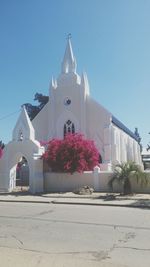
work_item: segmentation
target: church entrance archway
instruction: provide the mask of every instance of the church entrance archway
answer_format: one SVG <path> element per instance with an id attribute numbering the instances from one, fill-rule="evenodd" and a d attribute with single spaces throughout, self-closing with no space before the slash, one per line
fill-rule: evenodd
<path id="1" fill-rule="evenodd" d="M 20 153 L 17 153 L 13 158 L 10 163 L 9 170 L 10 184 L 10 188 L 15 191 L 28 191 L 30 188 L 30 183 L 31 177 L 30 179 L 31 171 L 31 160 L 24 155 Z"/>
<path id="2" fill-rule="evenodd" d="M 17 166 L 20 160 L 25 159 L 28 164 L 29 181 L 29 188 L 30 192 L 34 193 L 43 192 L 43 162 L 41 159 L 41 157 L 44 152 L 44 148 L 40 144 L 35 138 L 35 132 L 29 117 L 26 110 L 24 106 L 23 106 L 22 110 L 12 134 L 12 140 L 6 145 L 4 149 L 4 153 L 2 159 L 0 163 L 0 187 L 3 191 L 7 191 L 11 192 L 16 186 L 16 172 Z"/>
<path id="3" fill-rule="evenodd" d="M 41 157 L 44 151 L 44 147 L 41 147 L 40 143 L 37 140 L 33 141 L 32 140 L 16 141 L 14 140 L 10 142 L 5 146 L 5 150 L 2 159 L 0 163 L 0 189 L 1 187 L 4 191 L 8 191 L 10 192 L 14 190 L 15 190 L 16 186 L 25 185 L 29 186 L 29 191 L 34 194 L 34 193 L 43 192 L 43 161 Z M 20 178 L 18 173 L 18 164 L 21 165 L 19 168 L 21 167 L 21 172 L 23 172 L 21 175 L 22 181 Z M 25 176 L 24 178 L 22 177 Z"/>
<path id="4" fill-rule="evenodd" d="M 23 155 L 23 158 L 22 156 L 17 164 L 16 169 L 16 187 L 19 191 L 20 188 L 22 192 L 23 189 L 23 191 L 27 191 L 29 188 L 29 178 L 30 174 L 29 165 L 27 160 Z"/>

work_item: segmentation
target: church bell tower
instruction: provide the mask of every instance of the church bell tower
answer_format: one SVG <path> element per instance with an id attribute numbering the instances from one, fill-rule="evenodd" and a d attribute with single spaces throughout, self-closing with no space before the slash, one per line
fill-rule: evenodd
<path id="1" fill-rule="evenodd" d="M 76 59 L 73 52 L 71 41 L 71 37 L 69 34 L 67 41 L 66 47 L 63 59 L 61 66 L 61 72 L 57 80 L 52 79 L 49 92 L 50 96 L 49 107 L 49 118 L 50 116 L 49 125 L 49 130 L 50 136 L 47 138 L 64 138 L 65 134 L 70 133 L 83 133 L 86 137 L 86 102 L 88 101 L 89 93 L 89 86 L 87 76 L 84 72 L 81 77 L 77 74 L 76 69 L 77 71 L 77 66 Z"/>

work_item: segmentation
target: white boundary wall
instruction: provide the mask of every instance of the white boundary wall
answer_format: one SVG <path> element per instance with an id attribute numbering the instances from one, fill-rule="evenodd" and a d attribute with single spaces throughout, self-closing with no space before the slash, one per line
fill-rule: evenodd
<path id="1" fill-rule="evenodd" d="M 44 173 L 44 188 L 45 192 L 65 192 L 74 191 L 79 188 L 83 186 L 89 186 L 95 189 L 93 190 L 96 191 L 103 191 L 108 192 L 110 191 L 107 184 L 112 174 L 112 172 L 97 172 L 99 173 L 91 172 L 85 172 L 81 174 L 79 173 L 70 174 L 64 173 L 51 173 L 46 172 L 48 173 Z"/>
<path id="2" fill-rule="evenodd" d="M 44 191 L 47 192 L 72 192 L 84 186 L 89 186 L 93 188 L 95 192 L 109 192 L 111 191 L 108 185 L 108 183 L 113 173 L 108 171 L 97 171 L 92 172 L 85 172 L 81 174 L 79 173 L 70 174 L 64 173 L 56 173 L 48 172 L 44 173 Z M 132 191 L 135 193 L 150 193 L 150 173 L 147 173 L 147 177 L 148 183 L 142 186 L 139 182 L 138 184 L 135 179 L 131 181 Z M 113 192 L 122 192 L 122 186 L 115 183 L 114 184 Z"/>

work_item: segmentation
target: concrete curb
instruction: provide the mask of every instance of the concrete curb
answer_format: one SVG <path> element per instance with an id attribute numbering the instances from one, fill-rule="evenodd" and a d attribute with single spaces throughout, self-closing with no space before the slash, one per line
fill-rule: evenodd
<path id="1" fill-rule="evenodd" d="M 86 202 L 68 201 L 50 200 L 50 201 L 30 200 L 13 200 L 5 199 L 7 200 L 1 199 L 0 198 L 0 203 L 27 203 L 36 204 L 34 203 L 43 204 L 49 204 L 66 205 L 76 205 L 93 206 L 97 206 L 119 207 L 136 208 L 146 209 L 150 209 L 150 205 L 140 204 L 142 205 L 134 204 L 127 204 L 109 203 L 98 203 Z"/>
<path id="2" fill-rule="evenodd" d="M 135 208 L 150 209 L 150 206 L 142 205 L 126 204 L 113 204 L 109 203 L 105 204 L 101 203 L 89 203 L 73 202 L 66 202 L 60 201 L 62 202 L 57 201 L 53 201 L 50 203 L 54 204 L 58 204 L 71 205 L 79 205 L 94 206 L 101 206 L 116 207 L 120 207 Z"/>
<path id="3" fill-rule="evenodd" d="M 7 200 L 9 199 L 5 200 L 1 200 L 0 198 L 0 202 L 4 202 L 8 203 L 6 202 L 11 203 L 34 203 L 43 204 L 41 203 L 45 204 L 49 204 L 53 202 L 51 201 L 40 201 L 36 200 L 38 201 L 30 200 Z"/>

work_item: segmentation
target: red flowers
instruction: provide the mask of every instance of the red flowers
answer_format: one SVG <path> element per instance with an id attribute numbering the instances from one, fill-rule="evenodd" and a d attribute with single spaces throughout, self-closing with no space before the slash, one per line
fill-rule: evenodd
<path id="1" fill-rule="evenodd" d="M 0 146 L 0 158 L 1 158 L 3 154 L 3 150 Z"/>
<path id="2" fill-rule="evenodd" d="M 64 140 L 56 139 L 54 139 L 48 142 L 46 151 L 43 155 L 42 157 L 48 164 L 52 171 L 57 172 L 68 172 L 66 173 L 81 172 L 86 171 L 93 170 L 94 167 L 99 164 L 99 153 L 95 146 L 93 141 L 84 139 L 83 135 L 79 134 L 69 134 L 65 136 Z"/>

